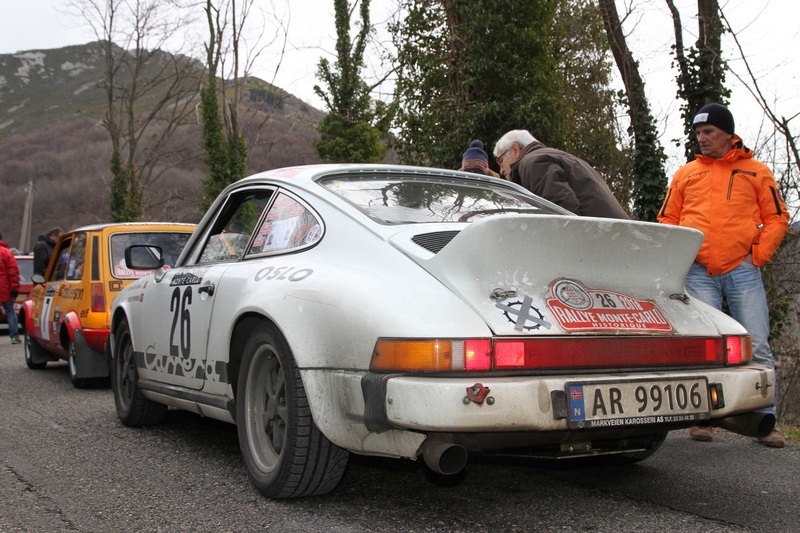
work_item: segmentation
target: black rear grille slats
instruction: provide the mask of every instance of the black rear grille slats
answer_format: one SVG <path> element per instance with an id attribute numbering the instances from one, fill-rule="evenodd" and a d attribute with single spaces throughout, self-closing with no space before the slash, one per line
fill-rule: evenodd
<path id="1" fill-rule="evenodd" d="M 452 231 L 445 231 L 437 232 L 415 235 L 411 240 L 418 245 L 433 253 L 437 253 L 453 239 L 461 230 L 454 230 Z"/>

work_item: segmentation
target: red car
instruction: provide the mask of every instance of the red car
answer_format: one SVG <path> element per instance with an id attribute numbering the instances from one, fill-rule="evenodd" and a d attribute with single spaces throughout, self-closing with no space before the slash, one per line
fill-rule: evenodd
<path id="1" fill-rule="evenodd" d="M 32 289 L 32 283 L 31 278 L 33 274 L 33 255 L 18 255 L 15 256 L 20 272 L 20 286 L 19 293 L 15 301 L 14 308 L 18 316 L 23 303 L 28 297 Z M 0 323 L 7 323 L 7 318 L 4 309 L 0 305 Z M 21 331 L 25 325 L 20 322 L 19 327 Z"/>

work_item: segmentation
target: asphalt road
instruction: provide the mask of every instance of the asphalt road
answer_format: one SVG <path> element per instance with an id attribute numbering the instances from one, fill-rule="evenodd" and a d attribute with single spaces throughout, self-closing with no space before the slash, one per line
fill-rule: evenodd
<path id="1" fill-rule="evenodd" d="M 724 432 L 712 443 L 691 442 L 684 433 L 673 433 L 656 456 L 634 466 L 581 469 L 549 466 L 527 461 L 515 462 L 480 461 L 469 465 L 464 482 L 451 488 L 432 484 L 414 462 L 353 457 L 341 485 L 329 495 L 301 500 L 269 501 L 251 487 L 241 463 L 234 427 L 173 410 L 162 426 L 140 429 L 125 428 L 117 419 L 110 390 L 77 390 L 71 386 L 64 363 L 50 363 L 46 370 L 32 371 L 25 366 L 22 345 L 11 346 L 5 332 L 0 333 L 0 532 L 214 531 L 337 532 L 389 531 L 456 531 L 473 532 L 548 531 L 737 531 L 791 532 L 800 530 L 800 445 L 790 444 L 784 449 L 767 449 L 751 439 Z"/>

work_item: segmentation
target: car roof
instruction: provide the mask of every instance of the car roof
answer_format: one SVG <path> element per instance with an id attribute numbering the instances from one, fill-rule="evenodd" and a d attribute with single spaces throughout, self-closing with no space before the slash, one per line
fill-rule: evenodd
<path id="1" fill-rule="evenodd" d="M 349 176 L 383 174 L 403 175 L 409 177 L 422 177 L 429 176 L 457 178 L 499 184 L 518 188 L 530 195 L 529 191 L 506 180 L 474 173 L 431 167 L 403 165 L 375 164 L 317 164 L 282 168 L 270 170 L 249 176 L 233 184 L 228 188 L 246 187 L 250 185 L 277 181 L 287 183 L 304 188 L 322 178 L 336 175 Z"/>
<path id="2" fill-rule="evenodd" d="M 559 206 L 534 194 L 520 185 L 504 179 L 470 172 L 431 167 L 384 164 L 349 164 L 321 164 L 279 168 L 255 174 L 229 185 L 218 196 L 206 214 L 215 210 L 220 202 L 231 193 L 237 190 L 260 185 L 280 185 L 312 192 L 316 195 L 325 194 L 329 200 L 337 196 L 333 193 L 321 193 L 320 188 L 316 183 L 322 179 L 336 176 L 347 177 L 376 177 L 382 174 L 400 178 L 418 179 L 428 177 L 457 179 L 476 184 L 489 184 L 514 190 L 516 193 L 535 198 L 557 212 L 569 215 L 573 214 Z"/>
<path id="3" fill-rule="evenodd" d="M 120 223 L 107 223 L 82 226 L 64 233 L 72 233 L 86 231 L 97 231 L 106 229 L 110 229 L 128 231 L 133 231 L 138 229 L 176 227 L 180 229 L 189 229 L 193 230 L 197 224 L 171 222 L 124 222 Z"/>

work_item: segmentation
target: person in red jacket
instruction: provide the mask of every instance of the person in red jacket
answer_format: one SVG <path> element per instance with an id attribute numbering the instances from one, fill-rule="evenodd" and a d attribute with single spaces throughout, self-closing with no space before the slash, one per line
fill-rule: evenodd
<path id="1" fill-rule="evenodd" d="M 5 311 L 7 319 L 9 334 L 12 344 L 19 344 L 17 315 L 14 309 L 14 301 L 17 297 L 20 286 L 19 268 L 16 260 L 6 243 L 2 241 L 2 236 L 0 233 L 0 300 Z"/>
<path id="2" fill-rule="evenodd" d="M 693 118 L 693 128 L 698 140 L 700 152 L 694 160 L 681 167 L 674 175 L 658 217 L 661 223 L 692 227 L 703 232 L 705 239 L 687 276 L 686 287 L 688 294 L 718 309 L 722 309 L 723 299 L 727 300 L 731 316 L 743 325 L 752 338 L 753 361 L 774 368 L 775 364 L 768 342 L 770 328 L 767 301 L 759 267 L 765 265 L 777 250 L 788 228 L 789 215 L 773 175 L 768 167 L 754 158 L 752 152 L 735 133 L 733 116 L 725 106 L 715 103 L 703 106 Z M 701 441 L 711 441 L 714 435 L 712 427 L 698 426 L 690 429 L 690 438 Z M 782 448 L 786 440 L 778 429 L 760 440 L 763 445 Z M 776 414 L 777 384 L 774 384 L 773 404 L 763 412 Z"/>

